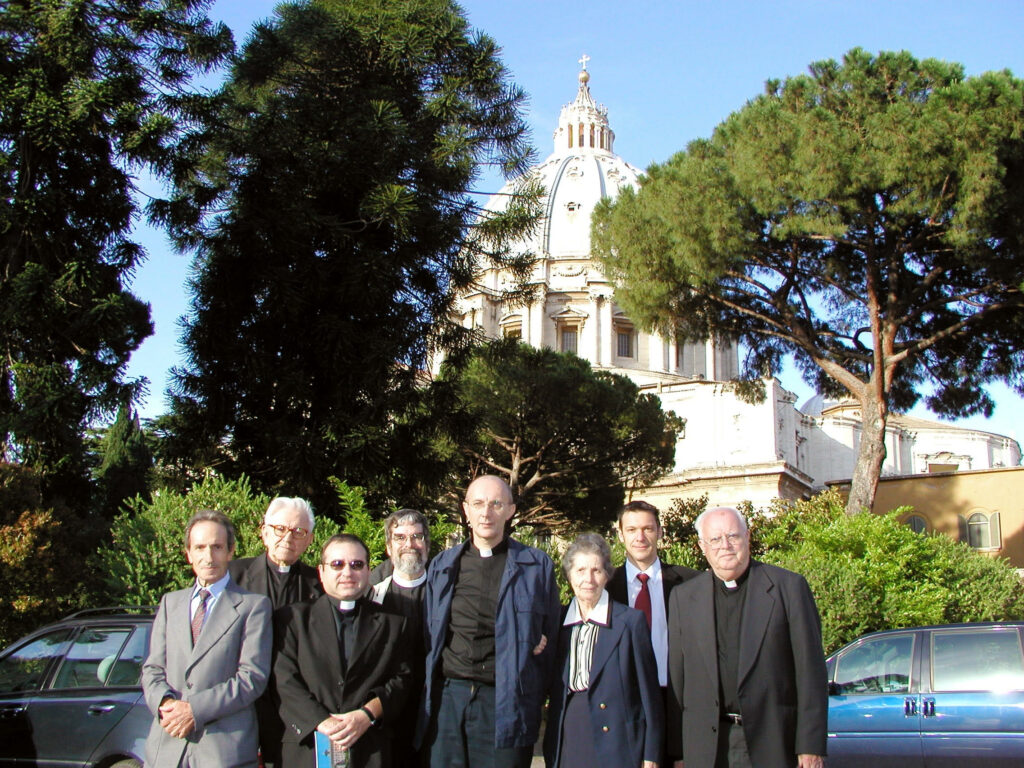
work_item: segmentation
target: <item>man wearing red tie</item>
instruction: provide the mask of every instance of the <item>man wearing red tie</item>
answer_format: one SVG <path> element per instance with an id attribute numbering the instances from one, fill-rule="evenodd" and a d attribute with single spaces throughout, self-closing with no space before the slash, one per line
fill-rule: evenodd
<path id="1" fill-rule="evenodd" d="M 658 543 L 662 536 L 662 531 L 658 509 L 647 502 L 638 500 L 627 503 L 618 513 L 618 535 L 626 549 L 626 562 L 616 570 L 608 585 L 608 592 L 612 599 L 640 610 L 645 614 L 651 631 L 651 636 L 658 672 L 659 683 L 664 695 L 668 683 L 667 660 L 668 649 L 667 622 L 668 593 L 677 585 L 700 573 L 687 567 L 670 565 L 661 561 L 658 555 Z"/>

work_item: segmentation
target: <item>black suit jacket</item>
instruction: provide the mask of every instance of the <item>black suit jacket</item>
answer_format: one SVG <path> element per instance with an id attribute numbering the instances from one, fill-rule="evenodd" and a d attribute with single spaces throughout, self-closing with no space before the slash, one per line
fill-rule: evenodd
<path id="1" fill-rule="evenodd" d="M 265 553 L 257 557 L 245 558 L 230 561 L 228 567 L 232 580 L 243 589 L 255 593 L 270 596 L 270 590 L 268 580 L 268 560 Z M 317 569 L 298 561 L 291 567 L 296 569 L 299 579 L 300 601 L 309 602 L 324 594 Z M 275 610 L 283 606 L 274 605 Z"/>
<path id="2" fill-rule="evenodd" d="M 662 561 L 662 584 L 664 601 L 666 608 L 666 614 L 669 615 L 669 593 L 678 585 L 700 574 L 702 572 L 683 566 L 671 565 Z M 608 584 L 607 589 L 612 600 L 628 605 L 628 592 L 626 582 L 626 568 L 624 564 L 617 568 Z"/>
<path id="3" fill-rule="evenodd" d="M 284 729 L 269 688 L 256 702 L 260 747 L 265 763 L 275 766 L 281 766 L 280 748 Z M 232 580 L 240 587 L 248 591 L 270 597 L 268 570 L 270 566 L 266 553 L 261 556 L 231 560 L 228 565 Z M 292 566 L 299 580 L 300 601 L 309 602 L 324 594 L 317 569 L 298 561 Z M 284 607 L 274 604 L 273 609 Z"/>
<path id="4" fill-rule="evenodd" d="M 807 582 L 800 574 L 751 560 L 741 621 L 738 674 L 738 690 L 744 731 L 752 764 L 762 768 L 793 768 L 797 754 L 826 755 L 828 702 L 826 676 L 818 612 Z M 718 656 L 714 612 L 715 577 L 708 571 L 672 591 L 669 624 L 669 689 L 667 723 L 669 759 L 683 759 L 687 768 L 714 768 L 720 721 Z"/>
<path id="5" fill-rule="evenodd" d="M 382 721 L 367 731 L 351 749 L 351 765 L 355 768 L 384 768 L 390 765 L 391 724 L 401 710 L 407 696 L 411 674 L 407 656 L 412 640 L 405 635 L 405 619 L 386 613 L 377 605 L 365 599 L 361 600 L 356 625 L 355 650 L 343 675 L 335 619 L 336 603 L 326 595 L 311 603 L 295 604 L 275 611 L 275 651 L 271 683 L 285 729 L 282 747 L 282 763 L 289 768 L 314 767 L 315 728 L 329 715 L 353 711 L 379 696 L 383 707 Z"/>

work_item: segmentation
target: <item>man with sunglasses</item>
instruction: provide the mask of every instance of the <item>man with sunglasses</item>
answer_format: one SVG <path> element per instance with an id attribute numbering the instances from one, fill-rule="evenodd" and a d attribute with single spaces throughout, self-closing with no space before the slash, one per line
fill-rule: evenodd
<path id="1" fill-rule="evenodd" d="M 387 768 L 393 765 L 391 750 L 394 734 L 391 729 L 405 703 L 410 683 L 409 651 L 411 644 L 403 617 L 388 613 L 366 597 L 369 582 L 368 551 L 363 541 L 353 534 L 338 534 L 329 539 L 322 550 L 319 574 L 325 594 L 312 603 L 297 603 L 275 612 L 275 657 L 272 682 L 285 728 L 281 752 L 284 766 L 315 767 L 315 735 L 318 731 L 349 751 L 351 768 Z"/>
<path id="2" fill-rule="evenodd" d="M 261 528 L 261 537 L 266 549 L 263 555 L 230 561 L 228 568 L 233 581 L 243 589 L 269 597 L 274 610 L 293 603 L 311 601 L 323 593 L 316 569 L 299 561 L 312 541 L 315 519 L 309 503 L 301 498 L 278 497 L 272 500 L 265 514 Z M 265 768 L 274 768 L 280 764 L 279 749 L 284 728 L 268 690 L 256 703 L 259 728 L 261 752 Z"/>
<path id="3" fill-rule="evenodd" d="M 428 521 L 421 512 L 411 509 L 399 509 L 384 520 L 385 543 L 390 573 L 374 584 L 376 569 L 369 579 L 373 585 L 370 599 L 389 612 L 405 617 L 407 624 L 407 630 L 414 644 L 410 654 L 413 677 L 413 688 L 400 719 L 415 724 L 419 706 L 419 694 L 424 680 L 424 648 L 422 636 L 426 571 L 430 547 L 430 534 Z M 396 730 L 393 748 L 394 765 L 414 768 L 422 763 L 414 744 L 414 728 L 404 728 Z"/>

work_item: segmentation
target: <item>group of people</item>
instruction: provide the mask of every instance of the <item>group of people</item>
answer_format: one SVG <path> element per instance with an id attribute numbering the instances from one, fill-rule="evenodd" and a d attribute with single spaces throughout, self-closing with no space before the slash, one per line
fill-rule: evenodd
<path id="1" fill-rule="evenodd" d="M 232 561 L 236 535 L 226 515 L 199 511 L 185 527 L 185 554 L 196 575 L 194 586 L 165 595 L 156 614 L 141 683 L 154 720 L 146 746 L 146 766 L 204 768 L 257 765 L 257 749 L 267 768 L 314 768 L 318 740 L 345 749 L 353 768 L 527 768 L 547 710 L 543 753 L 548 768 L 655 768 L 667 765 L 690 768 L 821 768 L 825 751 L 828 700 L 819 619 L 807 582 L 795 573 L 752 560 L 745 520 L 734 508 L 709 509 L 695 521 L 700 543 L 711 570 L 700 572 L 662 562 L 657 548 L 662 535 L 658 509 L 643 501 L 630 502 L 618 513 L 617 532 L 626 550 L 626 563 L 615 569 L 607 540 L 596 534 L 582 534 L 570 544 L 560 562 L 575 597 L 561 607 L 553 564 L 546 554 L 507 535 L 516 507 L 507 483 L 496 476 L 480 476 L 469 485 L 462 506 L 471 536 L 431 560 L 428 522 L 417 510 L 399 509 L 384 521 L 388 560 L 371 572 L 367 545 L 353 534 L 337 534 L 325 542 L 317 569 L 299 562 L 312 540 L 314 513 L 302 499 L 277 498 L 262 521 L 263 556 Z"/>

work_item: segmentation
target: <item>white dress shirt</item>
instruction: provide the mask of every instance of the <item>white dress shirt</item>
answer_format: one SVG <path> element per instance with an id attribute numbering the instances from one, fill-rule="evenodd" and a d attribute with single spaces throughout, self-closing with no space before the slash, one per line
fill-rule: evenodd
<path id="1" fill-rule="evenodd" d="M 230 574 L 226 574 L 221 579 L 203 588 L 195 581 L 190 603 L 190 621 L 195 615 L 195 613 L 202 601 L 199 595 L 200 589 L 206 589 L 210 594 L 206 601 L 206 609 L 203 626 L 207 622 L 214 607 L 230 579 Z"/>
<path id="2" fill-rule="evenodd" d="M 636 599 L 640 591 L 641 583 L 637 577 L 638 573 L 645 573 L 649 576 L 648 586 L 651 602 L 651 638 L 658 671 L 659 684 L 664 688 L 668 683 L 667 658 L 668 652 L 667 619 L 661 562 L 658 558 L 647 570 L 641 571 L 627 558 L 625 565 L 626 581 L 628 602 L 631 607 L 635 607 Z"/>

